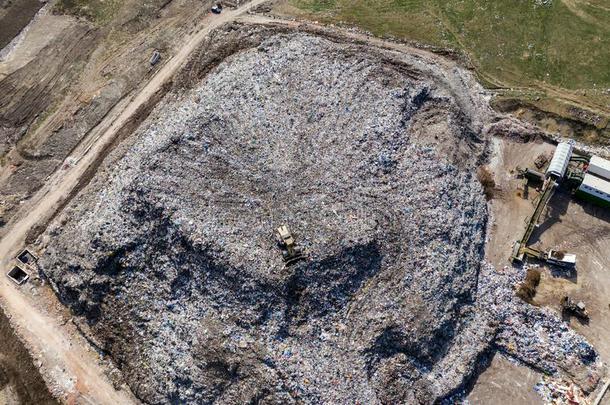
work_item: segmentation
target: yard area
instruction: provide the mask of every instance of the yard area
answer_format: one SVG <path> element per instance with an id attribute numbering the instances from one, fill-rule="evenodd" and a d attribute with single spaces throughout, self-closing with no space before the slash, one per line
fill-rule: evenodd
<path id="1" fill-rule="evenodd" d="M 572 272 L 548 265 L 540 265 L 541 280 L 532 302 L 533 305 L 550 308 L 561 314 L 560 299 L 566 295 L 584 302 L 590 315 L 590 322 L 582 322 L 573 316 L 564 318 L 571 327 L 586 338 L 596 349 L 604 362 L 608 362 L 610 358 L 610 342 L 607 338 L 610 332 L 610 258 L 607 253 L 610 249 L 610 211 L 579 200 L 561 190 L 553 196 L 540 219 L 538 227 L 530 239 L 529 245 L 541 250 L 556 249 L 576 254 L 577 258 L 576 269 Z M 539 154 L 553 155 L 554 146 L 540 140 L 524 143 L 506 139 L 495 138 L 491 165 L 497 189 L 491 205 L 493 219 L 490 237 L 486 251 L 486 259 L 500 271 L 510 264 L 508 260 L 513 242 L 521 236 L 525 228 L 525 220 L 532 214 L 539 192 L 533 187 L 524 188 L 521 180 L 515 178 L 516 166 L 536 168 L 532 164 Z M 499 395 L 503 398 L 520 398 L 520 403 L 537 403 L 532 399 L 533 385 L 541 379 L 542 375 L 509 362 L 497 355 L 490 366 L 479 378 L 471 395 L 474 403 L 484 403 Z M 601 404 L 610 404 L 610 399 L 607 394 Z M 530 265 L 538 264 L 532 259 Z"/>

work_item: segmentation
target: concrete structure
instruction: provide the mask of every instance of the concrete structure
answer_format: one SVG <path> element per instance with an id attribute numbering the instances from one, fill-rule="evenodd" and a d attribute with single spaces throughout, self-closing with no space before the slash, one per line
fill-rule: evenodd
<path id="1" fill-rule="evenodd" d="M 586 173 L 584 179 L 576 193 L 579 197 L 605 207 L 610 207 L 610 181 L 601 178 L 588 173 Z"/>
<path id="2" fill-rule="evenodd" d="M 567 142 L 562 142 L 558 144 L 552 159 L 546 172 L 546 177 L 552 176 L 558 179 L 563 178 L 566 172 L 573 150 L 573 145 Z"/>
<path id="3" fill-rule="evenodd" d="M 23 249 L 17 257 L 17 258 L 22 264 L 31 266 L 32 265 L 38 260 L 36 256 L 35 256 L 27 249 Z"/>
<path id="4" fill-rule="evenodd" d="M 21 285 L 25 283 L 29 278 L 29 277 L 28 273 L 18 266 L 14 266 L 7 274 L 8 277 L 14 282 L 18 285 Z"/>
<path id="5" fill-rule="evenodd" d="M 610 181 L 610 161 L 609 161 L 598 156 L 593 156 L 590 160 L 587 172 L 607 180 Z"/>

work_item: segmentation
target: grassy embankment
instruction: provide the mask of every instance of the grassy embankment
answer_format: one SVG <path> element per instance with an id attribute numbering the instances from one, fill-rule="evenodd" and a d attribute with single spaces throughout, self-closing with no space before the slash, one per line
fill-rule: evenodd
<path id="1" fill-rule="evenodd" d="M 102 25 L 110 21 L 116 14 L 118 10 L 124 2 L 120 0 L 59 0 L 55 6 L 55 11 L 60 14 L 70 14 L 86 18 L 98 24 Z"/>

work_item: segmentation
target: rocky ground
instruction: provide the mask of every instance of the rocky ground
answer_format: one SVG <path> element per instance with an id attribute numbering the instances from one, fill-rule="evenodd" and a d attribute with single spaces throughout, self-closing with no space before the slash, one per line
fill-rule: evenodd
<path id="1" fill-rule="evenodd" d="M 305 33 L 277 33 L 232 24 L 214 38 L 220 48 L 229 40 L 243 44 L 218 60 L 203 54 L 188 67 L 194 79 L 185 85 L 179 83 L 134 136 L 130 149 L 107 172 L 99 174 L 47 231 L 50 244 L 41 259 L 41 268 L 82 324 L 88 337 L 112 357 L 135 394 L 146 403 L 243 403 L 247 402 L 428 403 L 461 395 L 495 350 L 546 373 L 567 375 L 589 391 L 596 385 L 602 367 L 593 348 L 552 313 L 518 301 L 511 287 L 524 276 L 523 270 L 495 269 L 482 263 L 488 216 L 484 194 L 475 169 L 485 159 L 490 133 L 515 131 L 508 121 L 498 123 L 474 79 L 465 70 L 449 69 L 419 57 L 377 49 Z M 274 228 L 288 223 L 308 258 L 287 268 L 273 238 Z"/>

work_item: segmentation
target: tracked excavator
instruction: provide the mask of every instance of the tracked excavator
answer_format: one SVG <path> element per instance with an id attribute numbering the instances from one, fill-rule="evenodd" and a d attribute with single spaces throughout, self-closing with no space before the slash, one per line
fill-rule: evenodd
<path id="1" fill-rule="evenodd" d="M 568 296 L 564 296 L 561 300 L 561 304 L 562 310 L 566 313 L 574 315 L 584 320 L 589 320 L 589 314 L 584 303 L 582 301 L 576 302 Z"/>

